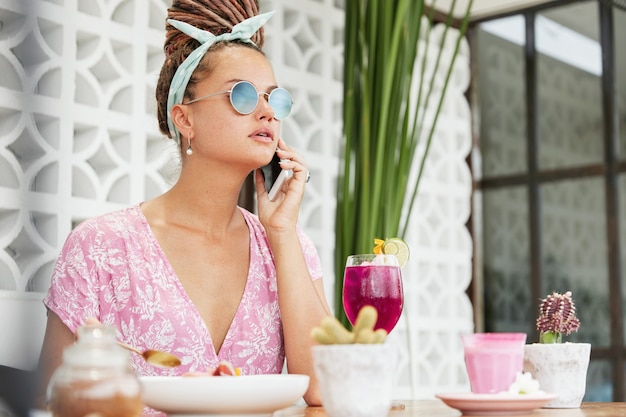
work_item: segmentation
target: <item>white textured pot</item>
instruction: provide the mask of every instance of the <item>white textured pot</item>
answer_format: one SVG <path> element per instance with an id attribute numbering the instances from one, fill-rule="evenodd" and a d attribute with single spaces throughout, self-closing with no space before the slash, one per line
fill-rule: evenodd
<path id="1" fill-rule="evenodd" d="M 392 403 L 392 393 L 399 362 L 399 352 L 396 346 L 388 344 L 342 344 L 340 345 L 320 345 L 312 347 L 315 370 L 318 378 L 324 408 L 328 417 L 387 417 Z"/>
<path id="2" fill-rule="evenodd" d="M 525 345 L 524 360 L 524 372 L 530 372 L 534 378 L 539 381 L 540 387 L 543 391 L 556 394 L 556 398 L 544 406 L 544 408 L 579 408 L 586 390 L 586 379 L 590 356 L 591 344 L 585 343 L 536 344 Z"/>

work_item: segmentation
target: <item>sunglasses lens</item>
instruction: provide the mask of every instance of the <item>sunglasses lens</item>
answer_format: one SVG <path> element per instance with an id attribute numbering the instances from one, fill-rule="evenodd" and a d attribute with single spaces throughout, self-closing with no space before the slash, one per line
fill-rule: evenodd
<path id="1" fill-rule="evenodd" d="M 274 111 L 274 118 L 280 120 L 284 119 L 290 114 L 292 107 L 293 101 L 291 96 L 289 92 L 282 88 L 276 88 L 270 93 L 268 101 L 270 105 Z"/>
<path id="2" fill-rule="evenodd" d="M 232 105 L 235 110 L 241 114 L 249 114 L 253 112 L 257 105 L 258 96 L 257 91 L 251 83 L 243 81 L 235 84 L 231 90 L 230 99 Z"/>

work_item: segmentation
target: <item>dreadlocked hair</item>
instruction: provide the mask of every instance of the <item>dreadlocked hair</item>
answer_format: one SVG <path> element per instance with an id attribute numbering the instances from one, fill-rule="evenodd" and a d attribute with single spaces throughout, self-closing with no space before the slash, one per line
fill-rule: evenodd
<path id="1" fill-rule="evenodd" d="M 172 4 L 168 11 L 167 19 L 173 19 L 187 23 L 197 28 L 210 32 L 216 36 L 231 31 L 232 27 L 246 19 L 259 14 L 258 0 L 173 0 Z M 156 87 L 157 113 L 160 131 L 169 137 L 172 137 L 167 124 L 167 102 L 170 85 L 175 72 L 182 62 L 200 45 L 198 41 L 181 32 L 170 24 L 166 24 L 166 32 L 164 46 L 165 58 Z M 218 42 L 212 46 L 194 72 L 190 79 L 184 94 L 185 98 L 191 98 L 196 83 L 212 70 L 211 60 L 207 57 L 212 53 L 225 47 L 236 46 L 250 47 L 261 51 L 264 42 L 263 27 L 250 38 L 254 45 L 237 40 L 228 42 Z"/>

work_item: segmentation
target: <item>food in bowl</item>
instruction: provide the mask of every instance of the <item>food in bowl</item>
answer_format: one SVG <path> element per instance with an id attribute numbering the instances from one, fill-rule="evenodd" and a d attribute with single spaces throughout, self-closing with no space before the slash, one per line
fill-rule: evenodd
<path id="1" fill-rule="evenodd" d="M 233 366 L 229 361 L 221 361 L 216 368 L 203 372 L 188 372 L 182 375 L 184 377 L 191 377 L 214 376 L 241 376 L 241 369 Z"/>

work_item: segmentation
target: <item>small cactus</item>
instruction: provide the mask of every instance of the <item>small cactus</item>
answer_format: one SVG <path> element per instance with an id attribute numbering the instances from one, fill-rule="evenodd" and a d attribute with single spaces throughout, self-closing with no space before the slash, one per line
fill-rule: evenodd
<path id="1" fill-rule="evenodd" d="M 571 291 L 568 291 L 564 294 L 555 292 L 543 299 L 539 311 L 540 313 L 536 323 L 540 336 L 539 343 L 562 343 L 562 335 L 568 335 L 577 331 L 580 325 L 580 321 L 576 316 L 576 312 Z"/>

